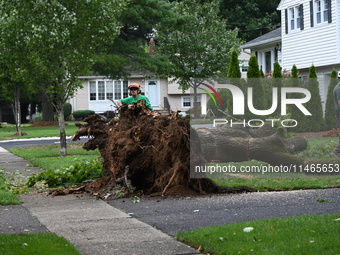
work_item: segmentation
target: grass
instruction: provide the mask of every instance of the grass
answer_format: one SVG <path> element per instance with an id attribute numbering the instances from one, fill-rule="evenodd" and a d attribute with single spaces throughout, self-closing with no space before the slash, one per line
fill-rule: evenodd
<path id="1" fill-rule="evenodd" d="M 9 125 L 11 124 L 7 125 L 2 125 L 0 129 L 0 142 L 1 140 L 22 139 L 30 138 L 45 137 L 59 137 L 60 133 L 59 128 L 59 126 L 49 126 L 35 127 L 31 127 L 30 124 L 23 124 L 21 127 L 23 132 L 27 133 L 28 134 L 20 137 L 16 136 L 13 135 L 17 132 L 15 125 Z M 65 131 L 68 136 L 72 136 L 78 129 L 75 125 L 75 123 L 73 122 L 67 122 L 65 126 Z"/>
<path id="2" fill-rule="evenodd" d="M 1 174 L 3 174 L 1 169 L 0 172 L 0 205 L 14 205 L 21 204 L 21 200 L 20 199 L 16 194 L 12 193 L 7 183 L 5 177 Z"/>
<path id="3" fill-rule="evenodd" d="M 253 160 L 251 161 L 234 163 L 232 162 L 217 164 L 220 166 L 234 166 L 238 170 L 237 174 L 221 174 L 213 178 L 214 182 L 223 187 L 246 187 L 261 191 L 280 191 L 306 189 L 313 189 L 336 188 L 340 188 L 340 171 L 332 174 L 315 174 L 298 173 L 300 169 L 297 167 L 297 173 L 268 173 L 264 174 L 258 173 L 239 173 L 240 167 L 253 166 L 268 166 L 268 163 Z M 308 138 L 308 146 L 306 150 L 297 154 L 299 156 L 305 159 L 310 163 L 315 163 L 319 161 L 324 165 L 328 165 L 332 164 L 340 168 L 340 159 L 331 154 L 338 142 L 338 138 L 322 137 Z"/>
<path id="4" fill-rule="evenodd" d="M 207 227 L 178 233 L 177 238 L 193 247 L 200 248 L 203 252 L 216 255 L 237 254 L 253 254 L 260 255 L 275 254 L 279 255 L 302 254 L 339 254 L 340 250 L 340 244 L 339 240 L 340 230 L 340 214 L 332 215 L 299 216 L 292 218 L 275 218 L 217 226 Z M 245 233 L 244 229 L 252 226 L 253 230 Z"/>
<path id="5" fill-rule="evenodd" d="M 65 157 L 60 157 L 60 145 L 56 144 L 39 146 L 32 146 L 13 148 L 9 149 L 12 153 L 22 158 L 31 162 L 33 166 L 39 167 L 46 170 L 49 169 L 59 169 L 67 167 L 74 164 L 83 162 L 87 160 L 91 160 L 96 158 L 100 155 L 98 150 L 92 151 L 87 151 L 81 148 L 83 145 L 83 143 L 68 145 L 68 155 Z"/>
<path id="6" fill-rule="evenodd" d="M 0 254 L 13 255 L 37 255 L 35 254 L 44 255 L 81 255 L 73 245 L 65 239 L 54 234 L 50 233 L 43 233 L 37 234 L 6 234 L 0 235 Z"/>

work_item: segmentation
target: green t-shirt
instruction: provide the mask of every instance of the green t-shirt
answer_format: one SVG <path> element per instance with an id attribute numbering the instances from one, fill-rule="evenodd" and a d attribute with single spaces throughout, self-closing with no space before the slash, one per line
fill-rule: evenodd
<path id="1" fill-rule="evenodd" d="M 333 91 L 334 101 L 335 110 L 338 111 L 340 111 L 340 107 L 338 103 L 338 101 L 340 98 L 340 84 L 337 84 L 334 89 Z"/>
<path id="2" fill-rule="evenodd" d="M 146 107 L 147 107 L 152 110 L 153 110 L 153 109 L 149 100 L 146 96 L 142 95 L 138 95 L 138 97 L 136 98 L 132 97 L 132 96 L 122 99 L 119 100 L 124 104 L 130 104 L 144 99 L 146 103 Z"/>

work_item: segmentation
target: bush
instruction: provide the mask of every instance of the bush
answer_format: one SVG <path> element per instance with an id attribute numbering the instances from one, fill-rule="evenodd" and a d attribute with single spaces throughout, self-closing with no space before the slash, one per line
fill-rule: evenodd
<path id="1" fill-rule="evenodd" d="M 64 106 L 64 119 L 66 120 L 70 120 L 70 119 L 72 112 L 72 105 L 69 103 L 65 103 Z"/>
<path id="2" fill-rule="evenodd" d="M 72 114 L 75 119 L 83 119 L 91 115 L 95 114 L 96 113 L 92 110 L 77 110 L 79 111 L 74 111 Z"/>
<path id="3" fill-rule="evenodd" d="M 67 185 L 74 184 L 78 184 L 87 181 L 95 179 L 103 176 L 103 171 L 101 161 L 99 159 L 80 163 L 78 163 L 67 168 L 54 170 L 49 169 L 49 170 L 39 173 L 38 175 L 34 174 L 30 177 L 27 183 L 28 187 L 32 187 L 38 182 L 43 182 L 51 188 Z"/>

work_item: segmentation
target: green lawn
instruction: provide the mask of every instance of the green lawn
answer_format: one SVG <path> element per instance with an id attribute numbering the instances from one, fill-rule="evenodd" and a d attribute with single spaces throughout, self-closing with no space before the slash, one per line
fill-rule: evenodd
<path id="1" fill-rule="evenodd" d="M 60 145 L 56 144 L 50 145 L 36 146 L 32 146 L 13 148 L 9 149 L 10 152 L 21 157 L 26 160 L 32 162 L 32 165 L 39 167 L 46 170 L 49 169 L 61 169 L 67 167 L 74 164 L 83 162 L 87 160 L 91 160 L 96 158 L 100 155 L 98 150 L 92 151 L 87 151 L 82 148 L 82 143 L 68 145 L 68 155 L 65 157 L 60 157 Z"/>
<path id="2" fill-rule="evenodd" d="M 205 254 L 223 255 L 244 254 L 269 255 L 314 254 L 324 255 L 335 254 L 340 254 L 340 244 L 339 240 L 340 232 L 340 214 L 332 215 L 301 216 L 292 218 L 274 218 L 263 220 L 244 222 L 219 226 L 207 227 L 178 233 L 177 238 L 191 246 L 202 249 Z"/>
<path id="3" fill-rule="evenodd" d="M 54 234 L 50 233 L 43 233 L 39 234 L 35 233 L 36 234 L 6 234 L 0 235 L 0 254 L 9 255 L 81 255 L 73 245 L 65 239 Z"/>
<path id="4" fill-rule="evenodd" d="M 10 125 L 2 125 L 0 129 L 0 140 L 22 139 L 30 138 L 45 137 L 59 137 L 60 133 L 59 128 L 58 126 L 51 126 L 35 127 L 31 127 L 30 124 L 23 124 L 22 127 L 22 132 L 26 133 L 28 134 L 20 137 L 16 136 L 13 135 L 17 132 L 15 125 L 8 124 Z M 67 136 L 71 136 L 79 129 L 75 126 L 75 122 L 67 122 L 65 126 L 65 128 Z"/>

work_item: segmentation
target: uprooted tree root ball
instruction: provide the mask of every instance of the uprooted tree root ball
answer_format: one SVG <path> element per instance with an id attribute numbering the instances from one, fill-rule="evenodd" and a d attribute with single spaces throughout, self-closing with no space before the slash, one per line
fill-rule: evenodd
<path id="1" fill-rule="evenodd" d="M 196 135 L 195 131 L 191 129 L 188 118 L 179 118 L 176 113 L 170 116 L 162 116 L 146 108 L 144 99 L 136 103 L 121 106 L 120 117 L 109 122 L 98 115 L 93 115 L 84 120 L 88 124 L 77 124 L 79 129 L 71 140 L 78 140 L 82 135 L 92 138 L 84 144 L 83 148 L 87 150 L 93 150 L 98 148 L 104 160 L 103 165 L 106 176 L 95 180 L 91 183 L 85 185 L 85 190 L 102 197 L 108 194 L 114 194 L 116 186 L 123 187 L 125 192 L 141 192 L 145 195 L 168 195 L 219 192 L 225 192 L 229 190 L 216 186 L 210 179 L 190 179 L 190 158 L 204 162 L 204 158 L 200 154 L 200 149 L 190 151 L 190 135 Z M 201 148 L 199 143 L 196 148 Z M 200 139 L 195 139 L 198 143 Z"/>

